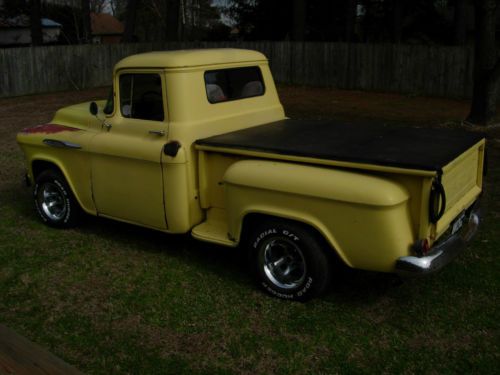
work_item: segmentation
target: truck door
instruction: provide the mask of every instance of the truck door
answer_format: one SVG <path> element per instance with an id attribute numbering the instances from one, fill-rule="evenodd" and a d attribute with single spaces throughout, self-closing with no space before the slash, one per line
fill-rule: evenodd
<path id="1" fill-rule="evenodd" d="M 167 229 L 164 207 L 164 197 L 161 160 L 162 151 L 166 139 L 167 127 L 165 83 L 162 71 L 141 72 L 129 70 L 119 72 L 115 82 L 113 108 L 107 110 L 109 114 L 103 123 L 101 133 L 95 136 L 91 144 L 92 192 L 98 214 L 104 216 L 160 229 Z"/>

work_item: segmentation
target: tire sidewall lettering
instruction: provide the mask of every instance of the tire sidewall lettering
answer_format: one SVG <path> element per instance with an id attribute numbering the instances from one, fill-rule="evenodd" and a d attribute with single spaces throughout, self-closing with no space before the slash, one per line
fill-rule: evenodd
<path id="1" fill-rule="evenodd" d="M 275 228 L 269 228 L 259 233 L 253 242 L 253 248 L 256 249 L 258 248 L 261 241 L 270 235 L 274 235 L 278 234 L 278 230 Z"/>
<path id="2" fill-rule="evenodd" d="M 311 288 L 313 285 L 314 281 L 312 277 L 308 275 L 308 279 L 304 287 L 299 290 L 289 294 L 278 291 L 266 282 L 262 280 L 261 284 L 265 290 L 266 290 L 271 294 L 277 297 L 284 299 L 292 300 L 294 299 L 303 297 Z"/>
<path id="3" fill-rule="evenodd" d="M 282 293 L 276 290 L 270 286 L 267 282 L 263 281 L 261 284 L 265 290 L 269 292 L 271 294 L 279 298 L 290 300 L 292 300 L 296 298 L 294 294 L 290 294 Z"/>
<path id="4" fill-rule="evenodd" d="M 307 281 L 305 285 L 302 289 L 297 292 L 297 296 L 301 297 L 302 296 L 312 287 L 314 281 L 312 277 L 310 276 L 309 275 Z"/>
<path id="5" fill-rule="evenodd" d="M 269 236 L 270 235 L 276 235 L 281 234 L 295 242 L 300 242 L 300 237 L 291 231 L 284 229 L 269 228 L 265 230 L 258 234 L 252 245 L 254 249 L 257 249 L 262 240 Z"/>
<path id="6" fill-rule="evenodd" d="M 306 299 L 311 289 L 314 289 L 315 283 L 312 275 L 307 270 L 306 279 L 297 289 L 288 290 L 277 287 L 267 280 L 267 276 L 263 270 L 259 266 L 257 270 L 258 274 L 260 274 L 260 284 L 262 288 L 270 294 L 276 297 L 287 300 L 301 300 Z M 302 241 L 299 235 L 296 234 L 295 231 L 277 226 L 269 226 L 256 234 L 253 238 L 251 245 L 256 256 L 263 250 L 267 239 L 268 241 L 273 237 L 283 237 L 295 243 L 300 246 Z M 304 251 L 304 256 L 308 262 L 309 258 L 306 248 Z"/>
<path id="7" fill-rule="evenodd" d="M 69 197 L 65 187 L 57 180 L 54 180 L 54 183 L 60 188 L 62 193 L 63 193 L 65 206 L 66 206 L 66 214 L 62 221 L 65 223 L 66 223 L 69 221 L 71 212 L 71 206 Z"/>

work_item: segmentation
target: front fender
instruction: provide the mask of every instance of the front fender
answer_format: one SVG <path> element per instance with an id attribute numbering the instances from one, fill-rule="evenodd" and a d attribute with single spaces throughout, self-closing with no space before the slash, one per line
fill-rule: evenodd
<path id="1" fill-rule="evenodd" d="M 17 140 L 21 148 L 25 155 L 26 165 L 30 179 L 34 181 L 33 165 L 37 162 L 49 163 L 59 169 L 66 179 L 76 198 L 83 210 L 90 214 L 96 214 L 95 206 L 92 198 L 91 185 L 90 159 L 87 146 L 94 133 L 82 131 L 69 131 L 56 134 L 50 133 L 32 133 L 22 132 L 18 134 Z M 43 141 L 47 139 L 57 141 L 71 142 L 73 144 L 78 144 L 80 148 L 63 148 L 51 146 Z"/>

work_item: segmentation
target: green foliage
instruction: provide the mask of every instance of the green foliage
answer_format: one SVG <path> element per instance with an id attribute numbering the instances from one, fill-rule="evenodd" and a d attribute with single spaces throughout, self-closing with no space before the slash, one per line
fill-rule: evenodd
<path id="1" fill-rule="evenodd" d="M 280 40 L 288 38 L 291 28 L 292 6 L 292 1 L 284 0 L 265 1 L 261 0 L 232 0 L 224 9 L 226 14 L 232 21 L 239 31 L 239 36 L 244 39 L 249 40 Z"/>
<path id="2" fill-rule="evenodd" d="M 79 10 L 67 5 L 49 4 L 45 4 L 42 10 L 42 16 L 58 22 L 62 25 L 61 32 L 59 39 L 61 44 L 77 44 L 82 42 L 83 36 L 83 15 Z"/>
<path id="3" fill-rule="evenodd" d="M 221 22 L 219 10 L 210 0 L 184 0 L 180 9 L 180 14 L 179 35 L 181 40 L 208 40 L 227 39 L 228 35 L 230 29 Z M 158 41 L 165 40 L 166 34 L 166 27 L 168 7 L 168 2 L 173 0 L 139 0 L 137 7 L 136 20 L 136 34 L 139 41 Z M 125 17 L 124 8 L 121 6 L 122 12 L 118 16 L 124 19 Z"/>
<path id="4" fill-rule="evenodd" d="M 409 43 L 438 44 L 449 44 L 453 42 L 453 26 L 454 2 L 442 0 L 437 1 L 419 0 L 414 1 L 406 0 L 359 0 L 354 23 L 355 42 L 393 42 L 395 38 L 395 22 L 401 25 L 401 41 Z M 285 0 L 231 0 L 223 8 L 228 18 L 232 20 L 240 32 L 240 38 L 247 40 L 282 40 L 291 38 L 293 1 Z M 346 41 L 348 1 L 344 0 L 311 0 L 306 2 L 306 40 L 315 41 Z M 394 12 L 398 5 L 399 16 Z"/>
<path id="5" fill-rule="evenodd" d="M 401 25 L 401 41 L 409 43 L 430 44 L 450 44 L 453 40 L 453 17 L 454 7 L 446 1 L 438 1 L 434 2 L 426 0 L 409 1 L 409 0 L 398 1 L 400 12 L 399 21 Z M 382 2 L 375 0 L 365 0 L 366 14 L 361 20 L 362 28 L 364 32 L 364 39 L 369 42 L 390 42 L 394 40 L 394 15 L 396 1 L 386 1 Z"/>
<path id="6" fill-rule="evenodd" d="M 3 8 L 0 7 L 1 15 L 8 18 L 13 17 L 19 16 L 21 14 L 29 14 L 30 9 L 28 0 L 3 0 Z"/>

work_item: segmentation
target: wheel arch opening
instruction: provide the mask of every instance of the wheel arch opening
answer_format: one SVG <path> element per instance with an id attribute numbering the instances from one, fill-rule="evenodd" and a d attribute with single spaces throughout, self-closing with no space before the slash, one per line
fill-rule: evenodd
<path id="1" fill-rule="evenodd" d="M 340 265 L 348 268 L 348 266 L 339 255 L 337 251 L 328 241 L 321 232 L 311 225 L 302 221 L 282 217 L 278 216 L 260 213 L 248 213 L 243 219 L 241 229 L 240 239 L 239 244 L 245 246 L 248 242 L 248 240 L 252 232 L 252 228 L 255 224 L 270 220 L 292 223 L 298 225 L 311 232 L 314 236 L 321 244 L 322 247 L 330 262 L 335 266 Z"/>
<path id="2" fill-rule="evenodd" d="M 53 171 L 59 174 L 63 177 L 69 188 L 72 194 L 75 198 L 79 206 L 87 212 L 92 213 L 94 211 L 86 209 L 82 203 L 80 194 L 79 194 L 68 175 L 64 171 L 56 162 L 41 159 L 37 159 L 32 161 L 31 166 L 32 170 L 33 182 L 35 185 L 39 175 L 44 171 L 49 170 Z"/>
<path id="3" fill-rule="evenodd" d="M 31 168 L 32 166 L 33 179 L 36 181 L 37 178 L 40 174 L 41 173 L 46 170 L 53 170 L 59 173 L 63 176 L 64 176 L 64 174 L 57 164 L 54 163 L 49 161 L 43 160 L 34 160 L 32 163 Z"/>

